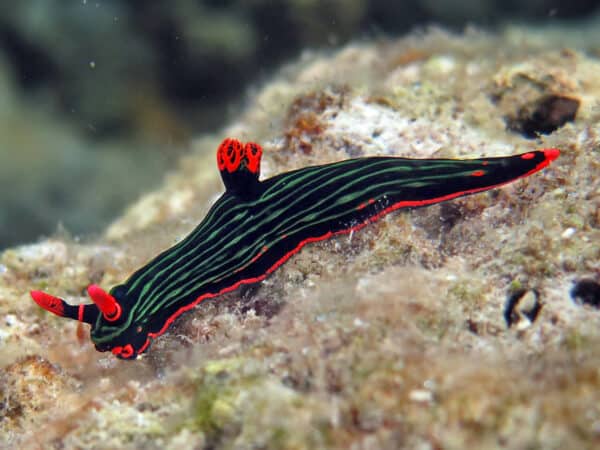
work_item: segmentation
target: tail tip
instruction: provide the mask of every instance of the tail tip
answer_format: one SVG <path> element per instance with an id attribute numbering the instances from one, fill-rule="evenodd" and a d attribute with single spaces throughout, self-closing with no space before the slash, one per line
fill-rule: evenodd
<path id="1" fill-rule="evenodd" d="M 548 149 L 544 149 L 542 150 L 547 161 L 551 162 L 558 158 L 560 154 L 560 150 L 555 148 L 550 148 Z"/>

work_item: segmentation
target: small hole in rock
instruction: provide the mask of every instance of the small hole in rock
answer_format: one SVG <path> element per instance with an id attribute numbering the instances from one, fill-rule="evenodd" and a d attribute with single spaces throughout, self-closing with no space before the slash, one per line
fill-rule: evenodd
<path id="1" fill-rule="evenodd" d="M 579 304 L 588 304 L 597 308 L 600 308 L 600 284 L 592 279 L 583 279 L 576 281 L 570 293 L 573 300 Z"/>
<path id="2" fill-rule="evenodd" d="M 543 305 L 540 301 L 538 291 L 533 289 L 519 289 L 509 294 L 509 296 L 504 311 L 504 317 L 508 327 L 515 325 L 525 328 L 535 322 Z"/>
<path id="3" fill-rule="evenodd" d="M 550 134 L 565 124 L 574 120 L 580 104 L 579 100 L 573 98 L 557 95 L 548 95 L 534 102 L 525 105 L 520 108 L 515 117 L 507 117 L 507 126 L 510 130 L 521 133 L 528 138 L 534 138 L 540 134 Z"/>

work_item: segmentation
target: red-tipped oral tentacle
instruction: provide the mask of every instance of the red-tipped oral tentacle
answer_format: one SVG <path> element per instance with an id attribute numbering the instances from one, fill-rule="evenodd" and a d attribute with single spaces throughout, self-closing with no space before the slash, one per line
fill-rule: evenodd
<path id="1" fill-rule="evenodd" d="M 92 300 L 100 310 L 106 320 L 111 322 L 119 319 L 123 310 L 120 305 L 113 296 L 96 285 L 90 285 L 87 290 L 89 295 Z"/>
<path id="2" fill-rule="evenodd" d="M 65 306 L 67 305 L 63 300 L 59 298 L 46 293 L 42 291 L 32 290 L 30 294 L 32 298 L 39 306 L 48 311 L 52 313 L 61 317 L 65 317 Z"/>
<path id="3" fill-rule="evenodd" d="M 34 290 L 30 292 L 31 297 L 39 306 L 48 311 L 61 317 L 68 318 L 82 322 L 92 324 L 96 321 L 98 314 L 98 308 L 92 304 L 74 306 L 70 305 L 60 298 L 41 291 Z"/>

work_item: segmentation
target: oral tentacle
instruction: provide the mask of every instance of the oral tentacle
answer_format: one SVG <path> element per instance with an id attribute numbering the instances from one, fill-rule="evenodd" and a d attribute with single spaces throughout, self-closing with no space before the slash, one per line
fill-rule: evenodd
<path id="1" fill-rule="evenodd" d="M 99 311 L 96 305 L 77 305 L 79 306 L 70 305 L 60 298 L 42 291 L 34 290 L 29 292 L 33 300 L 42 308 L 58 316 L 80 321 L 85 323 L 92 324 L 96 321 Z"/>

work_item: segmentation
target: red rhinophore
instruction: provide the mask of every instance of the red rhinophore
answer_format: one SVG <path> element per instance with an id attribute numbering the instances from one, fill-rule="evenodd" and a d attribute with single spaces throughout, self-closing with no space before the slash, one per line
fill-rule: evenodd
<path id="1" fill-rule="evenodd" d="M 258 144 L 253 142 L 249 142 L 245 144 L 245 154 L 247 161 L 247 167 L 250 172 L 258 174 L 260 170 L 260 162 L 262 154 L 262 147 Z"/>
<path id="2" fill-rule="evenodd" d="M 471 176 L 479 177 L 485 175 L 486 172 L 482 170 L 476 170 L 471 173 Z"/>
<path id="3" fill-rule="evenodd" d="M 217 164 L 220 171 L 228 170 L 227 172 L 232 173 L 239 170 L 241 164 L 245 161 L 247 169 L 252 173 L 258 174 L 260 170 L 260 164 L 262 153 L 262 148 L 258 143 L 249 142 L 244 145 L 239 140 L 231 138 L 226 138 L 221 143 L 217 151 Z"/>
<path id="4" fill-rule="evenodd" d="M 226 138 L 221 143 L 217 151 L 217 164 L 220 171 L 226 170 L 231 173 L 238 169 L 241 159 L 243 147 L 241 142 L 239 140 L 231 138 Z"/>
<path id="5" fill-rule="evenodd" d="M 33 290 L 35 291 L 30 291 L 30 294 L 33 300 L 42 308 L 59 316 L 64 317 L 64 302 L 59 298 L 46 293 L 42 291 Z"/>
<path id="6" fill-rule="evenodd" d="M 228 172 L 231 173 L 235 172 L 239 167 L 241 160 L 241 154 L 243 149 L 242 144 L 239 140 L 235 139 L 228 139 L 227 144 L 225 148 L 225 166 Z"/>
<path id="7" fill-rule="evenodd" d="M 122 311 L 121 307 L 114 297 L 96 285 L 90 285 L 87 289 L 89 296 L 103 314 L 104 318 L 110 322 L 118 320 L 120 318 Z"/>
<path id="8" fill-rule="evenodd" d="M 526 160 L 533 159 L 535 157 L 535 153 L 531 152 L 520 155 L 522 156 L 521 157 L 521 158 Z"/>

